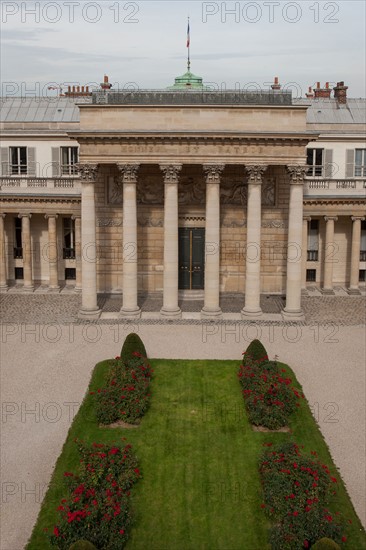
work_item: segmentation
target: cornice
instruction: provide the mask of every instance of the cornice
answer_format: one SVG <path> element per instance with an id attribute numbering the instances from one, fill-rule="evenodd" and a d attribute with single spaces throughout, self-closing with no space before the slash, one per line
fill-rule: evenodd
<path id="1" fill-rule="evenodd" d="M 7 203 L 11 202 L 22 203 L 30 203 L 28 202 L 37 203 L 41 203 L 56 204 L 60 203 L 65 204 L 74 204 L 76 203 L 81 204 L 81 197 L 57 197 L 57 198 L 41 196 L 17 195 L 3 195 L 3 193 L 0 197 L 0 203 L 2 202 Z"/>
<path id="2" fill-rule="evenodd" d="M 348 198 L 344 197 L 322 198 L 318 197 L 313 199 L 304 198 L 303 203 L 305 205 L 366 205 L 366 198 L 358 198 L 354 197 Z"/>
<path id="3" fill-rule="evenodd" d="M 187 143 L 206 144 L 229 143 L 234 145 L 249 142 L 264 145 L 268 144 L 282 146 L 286 143 L 300 142 L 305 144 L 318 138 L 319 133 L 307 132 L 270 132 L 266 133 L 250 132 L 237 134 L 221 132 L 216 135 L 210 132 L 204 133 L 183 132 L 179 133 L 169 132 L 163 133 L 159 132 L 153 133 L 144 132 L 138 133 L 126 133 L 118 131 L 101 132 L 101 131 L 83 131 L 79 132 L 69 132 L 68 135 L 84 143 L 107 143 L 123 142 L 129 144 L 158 143 Z"/>

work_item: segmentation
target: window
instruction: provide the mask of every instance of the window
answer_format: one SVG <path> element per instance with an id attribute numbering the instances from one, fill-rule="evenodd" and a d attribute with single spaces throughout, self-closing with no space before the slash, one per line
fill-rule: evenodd
<path id="1" fill-rule="evenodd" d="M 307 261 L 318 261 L 319 237 L 319 220 L 311 220 L 309 223 L 308 237 L 307 250 Z"/>
<path id="2" fill-rule="evenodd" d="M 22 242 L 22 222 L 21 218 L 15 218 L 14 221 L 14 234 L 15 238 L 14 255 L 14 259 L 22 259 L 23 255 Z"/>
<path id="3" fill-rule="evenodd" d="M 360 261 L 366 261 L 366 220 L 365 220 L 361 222 L 361 238 L 360 257 Z"/>
<path id="4" fill-rule="evenodd" d="M 10 174 L 15 175 L 27 174 L 27 147 L 10 147 Z"/>
<path id="5" fill-rule="evenodd" d="M 355 157 L 354 176 L 357 177 L 366 177 L 366 149 L 356 149 L 355 152 Z"/>
<path id="6" fill-rule="evenodd" d="M 359 270 L 359 282 L 366 282 L 366 271 L 364 268 L 363 270 Z"/>
<path id="7" fill-rule="evenodd" d="M 66 268 L 65 271 L 65 281 L 72 280 L 76 280 L 76 269 L 74 268 Z"/>
<path id="8" fill-rule="evenodd" d="M 75 259 L 75 221 L 71 218 L 63 218 L 63 242 L 64 246 L 63 251 L 63 259 Z"/>
<path id="9" fill-rule="evenodd" d="M 307 175 L 312 177 L 319 176 L 323 176 L 323 154 L 324 150 L 319 148 L 314 149 L 307 149 L 307 160 L 308 170 Z"/>
<path id="10" fill-rule="evenodd" d="M 316 282 L 316 270 L 314 269 L 307 269 L 306 272 L 306 281 L 309 282 Z"/>
<path id="11" fill-rule="evenodd" d="M 74 175 L 76 172 L 76 168 L 75 166 L 78 162 L 78 147 L 61 147 L 61 175 Z"/>
<path id="12" fill-rule="evenodd" d="M 15 267 L 15 279 L 18 280 L 24 279 L 24 271 L 22 267 Z"/>

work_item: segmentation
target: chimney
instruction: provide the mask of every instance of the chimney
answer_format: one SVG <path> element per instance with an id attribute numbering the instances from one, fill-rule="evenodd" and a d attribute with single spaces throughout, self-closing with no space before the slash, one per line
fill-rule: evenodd
<path id="1" fill-rule="evenodd" d="M 311 86 L 309 86 L 308 91 L 305 95 L 306 95 L 306 98 L 314 98 L 314 91 L 313 91 Z"/>
<path id="2" fill-rule="evenodd" d="M 347 102 L 347 94 L 348 86 L 344 86 L 344 81 L 342 81 L 337 83 L 337 86 L 333 88 L 334 92 L 334 96 L 338 103 L 341 104 L 346 104 Z"/>
<path id="3" fill-rule="evenodd" d="M 88 94 L 89 90 L 89 86 L 86 86 L 86 91 Z"/>
<path id="4" fill-rule="evenodd" d="M 314 90 L 314 97 L 317 98 L 325 98 L 330 99 L 331 91 L 330 87 L 329 86 L 329 82 L 326 83 L 324 88 L 321 88 L 320 86 L 320 82 L 317 82 L 317 86 Z"/>
<path id="5" fill-rule="evenodd" d="M 281 85 L 279 83 L 279 79 L 280 78 L 276 77 L 274 79 L 274 84 L 271 85 L 272 90 L 279 90 L 281 89 Z"/>
<path id="6" fill-rule="evenodd" d="M 112 86 L 113 85 L 109 83 L 108 76 L 106 75 L 104 75 L 104 82 L 100 84 L 101 88 L 106 91 L 106 90 L 110 90 L 110 89 Z"/>
<path id="7" fill-rule="evenodd" d="M 68 88 L 68 92 L 70 95 L 71 91 L 71 87 L 69 84 Z"/>

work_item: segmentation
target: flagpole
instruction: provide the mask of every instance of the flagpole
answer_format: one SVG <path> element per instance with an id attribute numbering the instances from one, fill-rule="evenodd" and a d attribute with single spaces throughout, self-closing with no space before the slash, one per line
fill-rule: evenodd
<path id="1" fill-rule="evenodd" d="M 188 47 L 188 56 L 187 67 L 189 73 L 190 71 L 190 33 L 189 16 L 188 18 L 188 31 L 187 35 Z"/>

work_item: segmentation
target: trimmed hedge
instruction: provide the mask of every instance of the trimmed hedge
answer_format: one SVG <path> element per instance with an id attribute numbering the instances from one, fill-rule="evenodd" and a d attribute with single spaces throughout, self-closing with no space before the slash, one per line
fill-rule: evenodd
<path id="1" fill-rule="evenodd" d="M 129 423 L 134 423 L 144 415 L 148 407 L 150 394 L 148 392 L 152 371 L 145 358 L 139 352 L 134 351 L 129 360 L 125 360 L 119 359 L 111 360 L 106 379 L 106 386 L 98 389 L 97 392 L 91 392 L 96 397 L 95 410 L 97 419 L 99 423 L 107 425 L 120 420 Z"/>
<path id="2" fill-rule="evenodd" d="M 315 543 L 311 548 L 314 550 L 341 550 L 341 548 L 336 542 L 331 539 L 324 537 Z"/>
<path id="3" fill-rule="evenodd" d="M 125 545 L 128 539 L 128 530 L 131 524 L 130 501 L 130 490 L 133 485 L 141 476 L 136 457 L 132 451 L 130 443 L 122 446 L 94 443 L 89 447 L 82 442 L 77 442 L 81 458 L 78 472 L 64 472 L 64 481 L 69 495 L 61 501 L 60 505 L 57 509 L 60 515 L 60 519 L 49 536 L 50 544 L 61 550 L 68 550 L 71 544 L 85 544 L 79 548 L 91 550 L 94 546 L 87 546 L 91 543 L 97 548 L 107 548 L 111 550 L 121 550 Z"/>
<path id="4" fill-rule="evenodd" d="M 243 356 L 243 365 L 245 362 L 246 358 L 250 358 L 254 361 L 263 361 L 268 360 L 268 355 L 266 350 L 262 343 L 257 339 L 254 339 L 249 345 Z"/>
<path id="5" fill-rule="evenodd" d="M 98 550 L 93 544 L 87 541 L 83 540 L 79 540 L 70 546 L 69 550 Z"/>
<path id="6" fill-rule="evenodd" d="M 265 360 L 254 360 L 249 356 L 245 355 L 245 362 L 241 365 L 238 373 L 238 377 L 243 389 L 243 395 L 250 422 L 256 426 L 262 426 L 272 430 L 278 429 L 287 425 L 290 416 L 299 405 L 298 401 L 300 397 L 299 393 L 292 385 L 292 379 L 286 376 L 286 370 L 279 368 L 277 362 Z"/>
<path id="7" fill-rule="evenodd" d="M 302 454 L 299 446 L 295 443 L 286 442 L 275 445 L 271 443 L 264 443 L 268 448 L 261 457 L 259 468 L 264 494 L 264 502 L 261 506 L 267 513 L 274 525 L 271 529 L 270 542 L 273 550 L 296 550 L 310 548 L 322 537 L 328 537 L 339 542 L 346 542 L 346 537 L 342 535 L 343 526 L 339 514 L 332 514 L 327 507 L 331 502 L 337 485 L 337 479 L 332 476 L 327 465 L 321 463 L 316 457 L 316 452 L 312 452 L 312 457 Z M 334 546 L 327 546 L 326 548 L 334 548 Z"/>
<path id="8" fill-rule="evenodd" d="M 127 334 L 127 336 L 123 344 L 121 351 L 120 358 L 124 361 L 131 359 L 133 353 L 136 352 L 140 353 L 143 357 L 147 358 L 147 355 L 145 347 L 141 339 L 138 334 L 134 333 Z"/>

